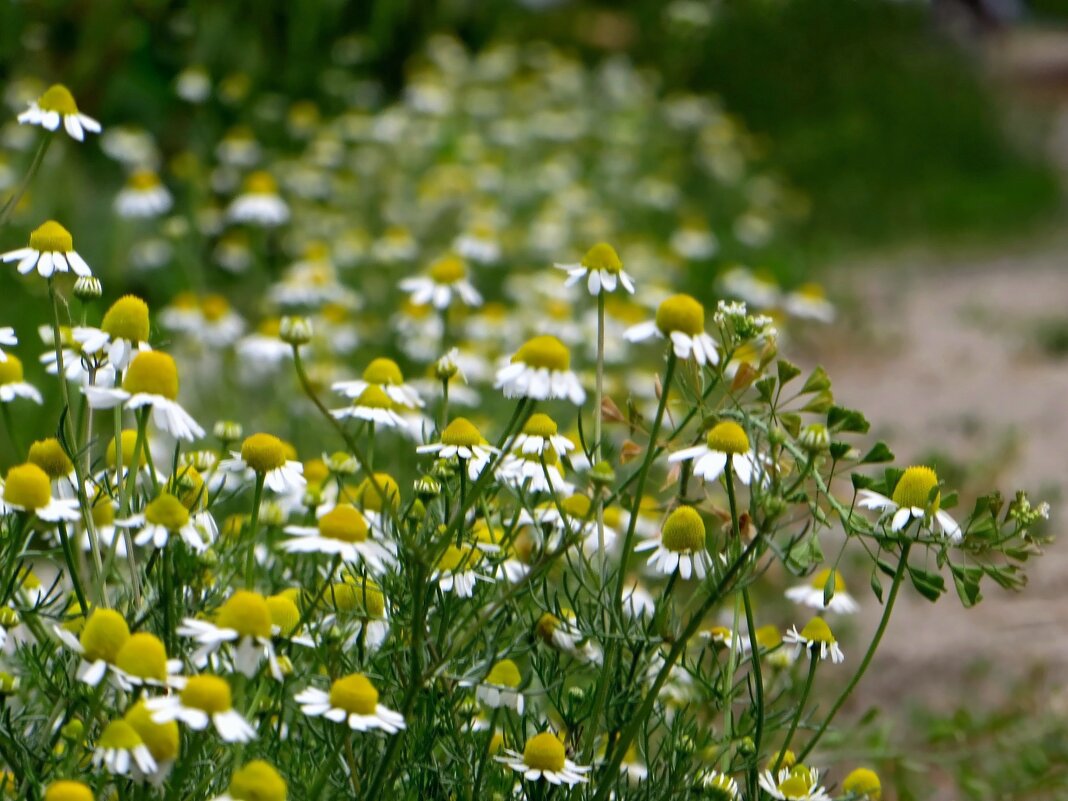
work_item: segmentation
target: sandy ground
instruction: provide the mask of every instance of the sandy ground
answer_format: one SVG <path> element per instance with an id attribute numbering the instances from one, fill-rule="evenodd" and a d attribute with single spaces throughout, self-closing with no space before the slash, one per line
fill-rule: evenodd
<path id="1" fill-rule="evenodd" d="M 1068 329 L 1068 242 L 1038 252 L 1011 252 L 992 258 L 947 260 L 924 256 L 899 256 L 882 265 L 861 265 L 839 270 L 827 282 L 856 298 L 839 323 L 800 345 L 819 357 L 833 380 L 837 403 L 863 410 L 872 423 L 872 438 L 887 438 L 903 466 L 924 458 L 934 448 L 967 468 L 967 488 L 998 487 L 1008 499 L 1017 488 L 1028 488 L 1033 501 L 1049 500 L 1053 508 L 1052 533 L 1065 518 L 1066 450 L 1068 443 L 1068 354 L 1052 355 L 1039 345 L 1038 327 L 1058 321 Z M 1054 668 L 1068 666 L 1068 625 L 1065 621 L 1065 577 L 1068 573 L 1068 546 L 1055 542 L 1029 569 L 1030 585 L 1018 595 L 984 583 L 984 600 L 974 609 L 964 610 L 952 590 L 934 606 L 910 589 L 900 599 L 873 669 L 857 690 L 860 698 L 876 696 L 891 704 L 955 705 L 967 701 L 958 683 L 965 666 L 992 659 L 1021 674 L 1034 663 L 1047 663 Z M 864 587 L 865 611 L 859 625 L 862 635 L 873 630 L 882 608 Z"/>

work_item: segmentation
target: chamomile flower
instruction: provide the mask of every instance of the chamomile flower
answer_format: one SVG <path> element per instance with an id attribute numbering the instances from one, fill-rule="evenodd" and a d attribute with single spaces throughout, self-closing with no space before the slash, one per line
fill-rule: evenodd
<path id="1" fill-rule="evenodd" d="M 346 642 L 346 649 L 360 642 L 372 653 L 380 648 L 388 636 L 390 627 L 389 618 L 390 611 L 388 602 L 381 588 L 374 582 L 365 578 L 348 576 L 344 581 L 332 583 L 325 595 L 327 601 L 336 610 L 338 618 L 344 626 L 351 618 L 355 623 L 355 629 Z"/>
<path id="2" fill-rule="evenodd" d="M 621 598 L 621 608 L 631 619 L 644 618 L 651 618 L 655 612 L 656 603 L 652 594 L 635 579 L 629 586 L 624 588 Z"/>
<path id="3" fill-rule="evenodd" d="M 866 801 L 880 801 L 882 797 L 881 782 L 876 772 L 868 768 L 861 767 L 855 769 L 849 773 L 843 782 L 842 788 L 851 798 L 860 799 L 866 799 Z"/>
<path id="4" fill-rule="evenodd" d="M 263 477 L 264 486 L 276 493 L 284 495 L 304 491 L 306 484 L 303 474 L 303 464 L 299 461 L 288 459 L 286 445 L 278 438 L 268 433 L 258 433 L 250 436 L 243 441 L 240 452 L 231 452 L 231 458 L 219 462 L 219 470 L 231 472 L 243 472 L 250 470 Z"/>
<path id="5" fill-rule="evenodd" d="M 797 318 L 812 320 L 825 323 L 830 323 L 834 321 L 836 314 L 835 306 L 827 300 L 820 284 L 809 283 L 801 286 L 786 296 L 783 301 L 783 309 L 790 315 Z"/>
<path id="6" fill-rule="evenodd" d="M 244 675 L 251 678 L 255 675 L 261 662 L 266 658 L 275 679 L 282 680 L 271 639 L 274 625 L 269 606 L 265 598 L 258 593 L 245 590 L 236 590 L 223 604 L 216 613 L 214 622 L 192 618 L 186 618 L 176 632 L 181 636 L 192 638 L 199 646 L 192 656 L 193 665 L 201 668 L 208 664 L 209 658 L 227 644 L 232 646 L 231 655 L 234 667 Z"/>
<path id="7" fill-rule="evenodd" d="M 293 537 L 282 544 L 283 550 L 290 553 L 320 553 L 340 556 L 347 563 L 365 562 L 373 572 L 381 573 L 396 560 L 390 548 L 370 538 L 367 523 L 362 513 L 350 504 L 339 504 L 321 516 L 316 527 L 291 525 L 285 528 L 285 533 Z"/>
<path id="8" fill-rule="evenodd" d="M 124 776 L 132 773 L 135 779 L 152 774 L 156 771 L 157 765 L 144 741 L 134 728 L 124 720 L 119 719 L 109 722 L 100 735 L 92 756 L 92 764 L 94 768 L 105 767 L 108 772 L 115 775 Z"/>
<path id="9" fill-rule="evenodd" d="M 98 608 L 93 610 L 85 621 L 79 636 L 62 626 L 55 626 L 53 630 L 62 643 L 68 648 L 82 657 L 76 674 L 78 679 L 92 686 L 98 685 L 105 675 L 109 665 L 114 665 L 121 650 L 130 638 L 130 630 L 125 618 L 115 610 L 104 608 Z"/>
<path id="10" fill-rule="evenodd" d="M 41 468 L 48 476 L 57 495 L 62 498 L 73 497 L 76 493 L 76 474 L 73 463 L 59 441 L 54 436 L 45 439 L 35 441 L 31 444 L 27 454 L 27 462 Z"/>
<path id="11" fill-rule="evenodd" d="M 513 450 L 528 455 L 543 455 L 551 451 L 557 454 L 566 454 L 574 449 L 575 445 L 569 438 L 558 433 L 558 424 L 549 416 L 541 412 L 530 415 L 521 432 L 516 438 L 513 445 Z"/>
<path id="12" fill-rule="evenodd" d="M 709 770 L 698 775 L 697 782 L 710 801 L 740 801 L 741 797 L 736 780 L 728 775 L 716 770 Z"/>
<path id="13" fill-rule="evenodd" d="M 0 363 L 0 403 L 10 403 L 17 399 L 25 399 L 33 401 L 39 405 L 43 403 L 43 398 L 39 390 L 24 380 L 24 370 L 20 358 L 8 353 L 6 359 Z"/>
<path id="14" fill-rule="evenodd" d="M 202 731 L 212 724 L 224 742 L 246 743 L 256 738 L 256 730 L 233 706 L 231 689 L 227 679 L 209 673 L 188 677 L 179 692 L 166 696 L 146 700 L 145 705 L 152 714 L 152 720 L 157 723 L 177 721 L 196 731 Z"/>
<path id="15" fill-rule="evenodd" d="M 140 700 L 125 713 L 123 720 L 133 728 L 149 751 L 156 765 L 155 769 L 148 778 L 154 784 L 158 786 L 168 775 L 180 751 L 180 734 L 178 725 L 174 720 L 158 724 L 152 718 L 152 713 L 147 707 L 144 700 Z"/>
<path id="16" fill-rule="evenodd" d="M 312 717 L 324 717 L 336 723 L 345 723 L 352 729 L 358 731 L 380 730 L 387 734 L 395 734 L 406 727 L 403 716 L 379 703 L 379 693 L 367 676 L 355 672 L 333 682 L 329 692 L 310 687 L 297 694 L 295 698 L 303 713 Z"/>
<path id="17" fill-rule="evenodd" d="M 672 453 L 667 460 L 671 463 L 693 460 L 693 475 L 707 482 L 715 481 L 723 474 L 729 460 L 733 474 L 745 485 L 749 485 L 754 479 L 763 484 L 767 483 L 769 478 L 754 450 L 750 446 L 749 438 L 741 425 L 732 421 L 722 421 L 709 430 L 705 444 L 691 447 Z"/>
<path id="18" fill-rule="evenodd" d="M 575 625 L 574 613 L 566 609 L 561 609 L 562 618 L 548 612 L 542 614 L 535 625 L 535 630 L 538 636 L 549 645 L 586 663 L 600 665 L 603 659 L 603 653 L 600 647 L 581 632 Z"/>
<path id="19" fill-rule="evenodd" d="M 94 801 L 93 793 L 87 785 L 79 781 L 73 780 L 58 780 L 50 783 L 44 791 L 44 801 Z"/>
<path id="20" fill-rule="evenodd" d="M 3 346 L 12 347 L 18 344 L 18 340 L 13 327 L 9 326 L 0 327 L 0 346 Z M 0 363 L 7 361 L 8 355 L 3 351 L 2 347 L 0 347 Z"/>
<path id="21" fill-rule="evenodd" d="M 69 136 L 78 141 L 84 141 L 84 135 L 86 131 L 99 134 L 102 128 L 98 121 L 80 112 L 74 98 L 69 89 L 61 84 L 53 84 L 35 101 L 31 102 L 28 108 L 18 115 L 18 123 L 23 124 L 38 125 L 50 131 L 57 131 L 61 121 Z"/>
<path id="22" fill-rule="evenodd" d="M 570 497 L 575 491 L 574 485 L 564 479 L 558 458 L 554 452 L 550 450 L 543 454 L 522 454 L 509 453 L 501 460 L 496 472 L 497 478 L 506 485 L 531 492 L 555 493 L 560 497 Z"/>
<path id="23" fill-rule="evenodd" d="M 795 650 L 798 655 L 803 648 L 808 650 L 813 658 L 826 660 L 829 655 L 833 663 L 838 664 L 844 660 L 844 655 L 828 624 L 821 617 L 813 617 L 799 633 L 795 627 L 791 627 L 783 639 L 785 643 L 791 643 L 797 646 Z"/>
<path id="24" fill-rule="evenodd" d="M 684 360 L 692 357 L 701 366 L 719 364 L 720 357 L 714 339 L 704 331 L 705 313 L 704 307 L 693 297 L 683 294 L 678 294 L 665 299 L 659 306 L 654 320 L 633 325 L 624 332 L 624 338 L 630 342 L 638 342 L 654 337 L 670 338 L 675 356 Z"/>
<path id="25" fill-rule="evenodd" d="M 154 171 L 146 169 L 139 169 L 130 175 L 124 187 L 117 195 L 114 204 L 115 211 L 123 218 L 153 218 L 169 212 L 173 202 L 172 196 Z"/>
<path id="26" fill-rule="evenodd" d="M 377 385 L 368 384 L 350 406 L 331 410 L 331 414 L 338 419 L 356 418 L 371 423 L 389 428 L 407 429 L 408 423 L 396 410 L 397 404 L 383 388 Z"/>
<path id="27" fill-rule="evenodd" d="M 566 784 L 571 786 L 588 781 L 585 775 L 592 769 L 588 766 L 579 766 L 568 758 L 563 744 L 557 735 L 550 732 L 543 732 L 529 738 L 522 753 L 504 748 L 504 756 L 495 756 L 495 759 L 522 774 L 526 781 L 536 781 L 543 780 L 554 785 Z"/>
<path id="28" fill-rule="evenodd" d="M 83 354 L 104 353 L 110 366 L 117 370 L 125 370 L 136 353 L 150 349 L 147 342 L 150 330 L 150 317 L 148 305 L 139 297 L 127 294 L 111 305 L 104 316 L 100 328 L 78 327 L 72 331 L 73 340 L 80 345 Z"/>
<path id="29" fill-rule="evenodd" d="M 210 534 L 215 526 L 197 527 L 187 508 L 177 497 L 168 492 L 164 491 L 146 505 L 143 512 L 126 519 L 114 522 L 117 527 L 136 529 L 134 536 L 134 543 L 139 546 L 152 546 L 156 548 L 164 548 L 172 535 L 178 535 L 190 548 L 199 553 L 206 551 L 211 541 Z M 204 530 L 210 535 L 205 537 Z"/>
<path id="30" fill-rule="evenodd" d="M 477 479 L 494 455 L 500 451 L 487 443 L 479 431 L 470 421 L 462 417 L 457 417 L 448 424 L 441 433 L 439 442 L 419 446 L 416 451 L 421 454 L 432 453 L 443 459 L 459 459 L 464 463 L 468 475 L 471 480 Z"/>
<path id="31" fill-rule="evenodd" d="M 687 580 L 692 577 L 700 580 L 705 578 L 711 566 L 711 558 L 707 550 L 705 525 L 699 513 L 690 506 L 680 506 L 671 512 L 663 524 L 660 534 L 635 545 L 634 551 L 654 550 L 647 563 L 658 572 L 669 576 L 677 570 L 682 579 Z"/>
<path id="32" fill-rule="evenodd" d="M 128 692 L 143 685 L 164 686 L 174 686 L 181 682 L 182 661 L 175 659 L 168 659 L 165 646 L 161 640 L 153 634 L 145 632 L 132 633 L 120 648 L 110 666 L 115 685 Z"/>
<path id="33" fill-rule="evenodd" d="M 810 582 L 787 589 L 785 595 L 789 600 L 809 607 L 847 614 L 855 613 L 860 606 L 847 590 L 844 578 L 838 570 L 827 568 L 815 573 Z M 832 585 L 832 592 L 829 599 L 825 601 L 828 583 Z"/>
<path id="34" fill-rule="evenodd" d="M 495 709 L 505 707 L 513 709 L 521 715 L 524 708 L 524 696 L 520 688 L 522 677 L 518 667 L 513 660 L 506 658 L 496 662 L 482 680 L 478 683 L 469 680 L 461 681 L 460 686 L 475 686 L 475 697 L 488 707 Z"/>
<path id="35" fill-rule="evenodd" d="M 635 291 L 633 280 L 623 269 L 622 263 L 616 251 L 611 245 L 602 242 L 593 246 L 578 264 L 554 264 L 556 268 L 567 271 L 569 275 L 565 285 L 572 286 L 585 278 L 589 293 L 594 296 L 615 291 L 620 285 L 632 295 Z"/>
<path id="36" fill-rule="evenodd" d="M 476 307 L 482 305 L 482 297 L 469 281 L 467 267 L 463 260 L 455 256 L 445 256 L 432 264 L 426 275 L 405 279 L 400 282 L 400 289 L 410 295 L 411 302 L 416 305 L 432 304 L 436 309 L 447 309 L 452 303 L 454 297 L 468 307 Z"/>
<path id="37" fill-rule="evenodd" d="M 178 378 L 177 367 L 172 357 L 159 351 L 143 351 L 135 355 L 128 366 L 123 381 L 123 389 L 86 386 L 82 388 L 89 401 L 90 407 L 97 409 L 124 406 L 130 409 L 151 408 L 154 424 L 177 439 L 191 441 L 204 436 L 204 431 L 176 400 L 178 392 Z"/>
<path id="38" fill-rule="evenodd" d="M 756 628 L 755 637 L 758 650 L 771 666 L 778 669 L 787 669 L 794 664 L 798 655 L 795 650 L 782 647 L 783 639 L 777 627 L 773 625 L 767 625 Z M 751 650 L 750 638 L 746 635 L 744 638 L 740 638 L 743 650 L 747 651 Z"/>
<path id="39" fill-rule="evenodd" d="M 906 469 L 900 477 L 890 498 L 870 490 L 860 490 L 858 504 L 863 508 L 880 510 L 882 518 L 891 517 L 891 530 L 895 532 L 904 530 L 912 520 L 919 520 L 921 526 L 930 527 L 932 521 L 937 524 L 941 534 L 954 543 L 959 543 L 964 535 L 960 526 L 952 516 L 940 508 L 941 495 L 938 490 L 939 480 L 934 470 L 924 466 L 913 466 Z"/>
<path id="40" fill-rule="evenodd" d="M 80 276 L 92 276 L 91 269 L 82 257 L 73 247 L 73 239 L 71 233 L 55 220 L 48 220 L 30 233 L 28 246 L 0 254 L 0 261 L 7 263 L 17 261 L 16 270 L 21 274 L 27 274 L 36 269 L 39 275 L 45 278 L 51 278 L 54 273 L 71 271 Z"/>
<path id="41" fill-rule="evenodd" d="M 496 374 L 495 388 L 501 389 L 506 398 L 529 398 L 537 400 L 544 400 L 557 398 L 569 400 L 576 405 L 581 405 L 587 396 L 576 374 L 570 370 L 570 351 L 560 340 L 550 334 L 532 338 L 522 345 L 513 355 L 506 366 L 502 367 Z"/>
<path id="42" fill-rule="evenodd" d="M 253 760 L 234 772 L 227 792 L 219 796 L 215 797 L 214 801 L 287 801 L 287 784 L 274 767 L 262 760 Z"/>
<path id="43" fill-rule="evenodd" d="M 65 521 L 75 521 L 81 518 L 80 508 L 76 498 L 54 498 L 52 494 L 51 482 L 47 473 L 35 464 L 26 463 L 10 468 L 4 480 L 2 508 L 8 512 L 15 510 L 32 514 L 41 520 L 50 522 Z"/>
<path id="44" fill-rule="evenodd" d="M 431 581 L 436 581 L 443 594 L 453 592 L 460 598 L 472 597 L 477 581 L 491 582 L 495 580 L 490 576 L 478 573 L 477 569 L 482 562 L 486 546 L 460 545 L 450 544 L 439 558 L 430 577 Z"/>
<path id="45" fill-rule="evenodd" d="M 798 764 L 790 768 L 782 768 L 776 776 L 769 770 L 763 772 L 759 779 L 760 787 L 773 798 L 779 801 L 830 801 L 830 797 L 824 788 L 819 785 L 819 771 Z"/>
<path id="46" fill-rule="evenodd" d="M 289 207 L 279 194 L 277 184 L 269 172 L 258 171 L 251 174 L 246 178 L 242 193 L 233 200 L 227 210 L 227 216 L 233 222 L 253 224 L 268 227 L 280 226 L 289 220 L 290 212 Z"/>
<path id="47" fill-rule="evenodd" d="M 386 358 L 376 358 L 369 363 L 359 380 L 350 380 L 335 382 L 332 386 L 333 390 L 353 399 L 358 398 L 369 385 L 378 386 L 398 405 L 410 408 L 422 408 L 424 404 L 417 391 L 405 381 L 402 371 L 394 360 Z"/>

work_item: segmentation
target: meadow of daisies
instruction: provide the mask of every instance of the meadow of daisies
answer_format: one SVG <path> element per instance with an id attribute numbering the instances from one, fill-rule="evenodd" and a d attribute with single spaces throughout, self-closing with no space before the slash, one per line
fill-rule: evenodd
<path id="1" fill-rule="evenodd" d="M 0 408 L 6 438 L 0 546 L 0 796 L 51 801 L 569 798 L 880 799 L 879 765 L 836 757 L 823 735 L 851 726 L 850 694 L 867 670 L 878 670 L 878 643 L 901 592 L 976 604 L 986 583 L 1018 589 L 1049 507 L 995 491 L 962 505 L 930 466 L 897 464 L 889 443 L 871 441 L 863 412 L 837 405 L 827 373 L 790 362 L 790 332 L 833 320 L 834 308 L 815 286 L 786 286 L 739 266 L 712 274 L 711 261 L 727 252 L 743 264 L 796 219 L 798 198 L 760 167 L 759 146 L 711 97 L 660 95 L 654 75 L 617 60 L 590 67 L 545 44 L 499 45 L 471 54 L 452 38 L 433 39 L 396 101 L 343 71 L 359 47 L 339 41 L 331 104 L 279 103 L 194 65 L 175 77 L 175 98 L 212 131 L 212 104 L 249 109 L 214 137 L 164 159 L 153 132 L 98 118 L 67 87 L 20 79 L 4 136 L 0 259 L 16 280 L 0 307 L 17 326 L 0 329 Z M 104 196 L 80 165 L 101 148 L 121 189 Z M 98 193 L 94 215 L 63 216 L 62 193 Z M 879 609 L 877 627 L 860 638 L 849 618 L 863 606 Z"/>

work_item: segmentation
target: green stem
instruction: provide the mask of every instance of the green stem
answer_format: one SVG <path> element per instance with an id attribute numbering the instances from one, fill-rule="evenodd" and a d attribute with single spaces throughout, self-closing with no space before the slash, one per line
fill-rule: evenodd
<path id="1" fill-rule="evenodd" d="M 119 498 L 119 518 L 124 519 L 127 514 L 128 493 L 126 491 L 126 483 L 123 479 L 122 410 L 121 406 L 116 406 L 113 413 L 115 433 L 115 459 L 116 481 Z M 126 548 L 127 559 L 130 571 L 131 582 L 136 608 L 140 608 L 142 599 L 141 592 L 141 584 L 132 532 L 129 527 L 123 527 L 123 536 Z M 134 472 L 138 458 L 135 439 L 135 451 L 129 471 Z M 114 553 L 117 546 L 114 540 L 110 553 Z"/>
<path id="2" fill-rule="evenodd" d="M 255 551 L 256 537 L 265 479 L 265 474 L 257 472 L 249 528 L 249 538 L 245 569 L 245 583 L 246 589 L 253 589 L 255 582 Z"/>
<path id="3" fill-rule="evenodd" d="M 67 535 L 66 525 L 62 522 L 58 522 L 58 528 L 65 560 L 67 564 L 74 590 L 83 614 L 89 609 L 80 580 L 75 558 L 68 534 Z"/>
<path id="4" fill-rule="evenodd" d="M 865 673 L 884 634 L 906 570 L 911 543 L 907 541 L 902 545 L 900 558 L 880 621 L 874 636 L 856 672 L 836 700 L 823 722 L 798 756 L 798 761 L 802 760 L 809 754 L 825 733 L 830 723 L 848 698 Z"/>
<path id="5" fill-rule="evenodd" d="M 803 713 L 812 688 L 819 659 L 814 651 L 809 650 L 810 662 L 807 677 L 794 715 L 781 748 L 771 769 L 772 776 L 777 779 L 778 773 L 784 760 Z M 797 761 L 802 761 L 803 757 L 799 757 Z"/>
<path id="6" fill-rule="evenodd" d="M 758 762 L 763 735 L 765 719 L 765 711 L 764 688 L 758 640 L 750 595 L 748 588 L 743 588 L 742 595 L 750 646 L 750 661 L 752 673 L 754 679 L 755 701 L 755 729 L 753 738 L 755 758 L 749 772 L 750 796 L 755 798 L 757 794 L 758 780 Z"/>
<path id="7" fill-rule="evenodd" d="M 26 453 L 16 432 L 10 408 L 10 404 L 3 402 L 0 406 L 0 412 L 2 412 L 4 423 L 8 433 L 16 458 L 20 461 L 24 460 Z"/>
<path id="8" fill-rule="evenodd" d="M 39 146 L 23 180 L 15 191 L 8 199 L 0 211 L 0 226 L 6 224 L 9 218 L 28 188 L 43 162 L 44 157 L 54 137 L 51 133 L 45 135 Z"/>

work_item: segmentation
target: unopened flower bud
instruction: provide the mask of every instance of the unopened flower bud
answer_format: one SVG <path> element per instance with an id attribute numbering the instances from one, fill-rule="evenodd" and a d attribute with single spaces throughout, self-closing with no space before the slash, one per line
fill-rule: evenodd
<path id="1" fill-rule="evenodd" d="M 94 276 L 80 276 L 75 282 L 73 290 L 75 297 L 84 302 L 95 300 L 102 296 L 102 285 L 99 279 Z"/>
<path id="2" fill-rule="evenodd" d="M 215 423 L 213 430 L 214 436 L 225 443 L 243 439 L 243 428 L 241 424 L 234 421 L 222 420 Z"/>
<path id="3" fill-rule="evenodd" d="M 828 430 L 823 424 L 814 423 L 805 427 L 801 432 L 799 438 L 800 443 L 805 450 L 812 455 L 818 454 L 828 449 L 830 442 L 830 438 Z"/>
<path id="4" fill-rule="evenodd" d="M 281 318 L 279 336 L 286 343 L 297 346 L 309 343 L 312 339 L 313 331 L 311 321 L 304 317 L 286 316 Z"/>

